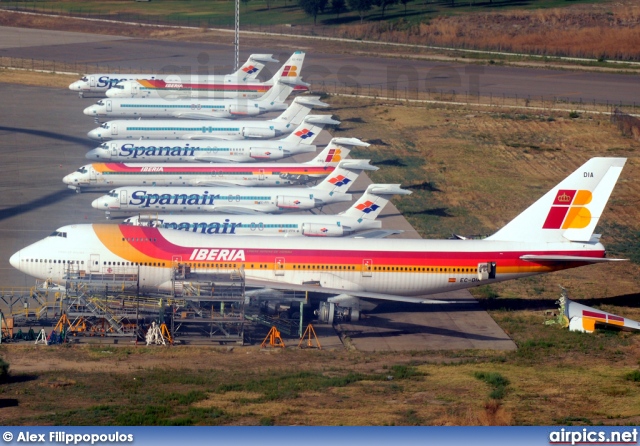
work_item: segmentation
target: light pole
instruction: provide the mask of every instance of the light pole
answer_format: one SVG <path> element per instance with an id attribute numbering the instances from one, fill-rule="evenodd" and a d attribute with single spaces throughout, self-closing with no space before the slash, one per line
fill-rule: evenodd
<path id="1" fill-rule="evenodd" d="M 235 55 L 235 72 L 240 68 L 239 63 L 239 32 L 240 10 L 240 0 L 235 0 L 235 35 L 234 39 Z"/>

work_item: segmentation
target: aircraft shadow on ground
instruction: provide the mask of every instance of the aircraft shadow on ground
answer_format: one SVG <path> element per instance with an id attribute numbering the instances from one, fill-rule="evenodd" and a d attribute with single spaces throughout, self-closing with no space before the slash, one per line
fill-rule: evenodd
<path id="1" fill-rule="evenodd" d="M 541 310 L 555 309 L 559 308 L 558 299 L 551 299 L 547 298 L 541 299 L 506 299 L 497 298 L 493 299 L 478 299 L 482 308 L 488 310 L 505 310 L 509 311 L 526 310 Z M 569 298 L 573 301 L 580 304 L 592 307 L 596 307 L 600 305 L 610 305 L 633 308 L 640 308 L 640 293 L 590 299 L 572 299 L 569 294 Z"/>
<path id="2" fill-rule="evenodd" d="M 89 139 L 85 138 L 76 137 L 54 132 L 49 131 L 15 127 L 0 126 L 0 131 L 6 131 L 11 132 L 20 133 L 52 139 L 73 143 L 85 145 L 86 146 L 90 141 Z"/>
<path id="3" fill-rule="evenodd" d="M 404 214 L 412 216 L 415 215 L 428 215 L 440 217 L 453 217 L 447 210 L 447 208 L 434 208 L 432 209 L 427 209 L 420 211 L 405 211 Z"/>
<path id="4" fill-rule="evenodd" d="M 65 191 L 56 191 L 49 194 L 26 203 L 11 207 L 3 210 L 0 214 L 0 221 L 28 212 L 53 204 L 63 201 L 75 195 L 70 189 Z"/>
<path id="5" fill-rule="evenodd" d="M 382 316 L 385 314 L 394 313 L 436 311 L 484 311 L 478 304 L 436 304 L 432 305 L 391 302 L 378 305 L 374 310 L 365 313 L 370 316 L 360 322 L 349 323 L 350 327 L 344 330 L 344 334 L 354 339 L 360 339 L 378 337 L 382 334 L 375 332 L 363 332 L 357 329 L 358 324 L 367 327 L 380 327 L 384 329 L 383 337 L 394 337 L 411 334 L 435 335 L 461 338 L 480 341 L 496 341 L 509 340 L 508 338 L 504 338 L 471 333 L 450 328 L 439 327 L 402 322 L 397 322 Z"/>

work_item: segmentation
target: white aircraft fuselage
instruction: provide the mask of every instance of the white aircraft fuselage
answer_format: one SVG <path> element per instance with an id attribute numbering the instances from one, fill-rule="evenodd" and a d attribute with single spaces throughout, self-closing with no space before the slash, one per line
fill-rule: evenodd
<path id="1" fill-rule="evenodd" d="M 280 159 L 302 153 L 316 152 L 316 146 L 297 142 L 282 140 L 267 140 L 208 141 L 192 140 L 188 142 L 181 141 L 153 140 L 134 141 L 128 140 L 111 140 L 88 152 L 86 158 L 97 161 L 134 162 L 208 162 L 249 163 Z"/>
<path id="2" fill-rule="evenodd" d="M 287 104 L 283 102 L 271 102 L 239 99 L 207 100 L 190 100 L 178 99 L 174 100 L 162 99 L 114 98 L 112 99 L 103 99 L 84 109 L 83 113 L 88 116 L 92 116 L 96 118 L 162 118 L 169 119 L 174 118 L 197 119 L 226 119 L 245 116 L 257 116 L 269 112 L 286 110 Z"/>

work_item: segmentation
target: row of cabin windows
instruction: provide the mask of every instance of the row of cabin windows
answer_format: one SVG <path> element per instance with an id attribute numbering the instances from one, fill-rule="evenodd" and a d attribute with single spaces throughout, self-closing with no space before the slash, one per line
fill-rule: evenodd
<path id="1" fill-rule="evenodd" d="M 84 261 L 72 260 L 47 259 L 24 259 L 24 261 L 32 263 L 50 263 L 71 264 L 80 264 L 84 265 Z"/>
<path id="2" fill-rule="evenodd" d="M 208 175 L 234 175 L 241 176 L 246 175 L 250 176 L 263 175 L 280 175 L 283 173 L 279 171 L 265 172 L 242 171 L 232 172 L 225 172 L 218 170 L 212 170 L 208 172 L 204 171 L 143 171 L 144 167 L 139 171 L 130 172 L 112 171 L 99 172 L 105 176 L 110 175 L 138 175 L 143 174 L 152 175 L 156 174 L 173 175 L 193 175 L 197 174 Z"/>
<path id="3" fill-rule="evenodd" d="M 157 239 L 155 238 L 122 238 L 122 241 L 141 242 L 156 242 Z"/>
<path id="4" fill-rule="evenodd" d="M 202 127 L 127 127 L 126 130 L 131 131 L 200 131 L 205 133 L 210 132 L 226 131 L 229 132 L 238 132 L 241 130 L 238 128 L 215 128 L 209 127 L 209 128 L 200 126 Z"/>
<path id="5" fill-rule="evenodd" d="M 195 106 L 191 104 L 181 105 L 169 105 L 147 104 L 142 105 L 136 104 L 121 104 L 121 108 L 163 108 L 186 109 L 194 109 L 192 110 L 201 109 L 224 109 L 225 107 L 224 105 L 220 106 L 221 105 L 199 105 Z"/>
<path id="6" fill-rule="evenodd" d="M 420 267 L 373 267 L 373 271 L 399 271 L 428 272 L 463 273 L 477 273 L 477 268 L 450 268 Z"/>
<path id="7" fill-rule="evenodd" d="M 167 265 L 163 262 L 161 263 L 159 262 L 127 262 L 103 261 L 103 265 L 106 266 L 157 266 L 161 266 L 163 267 Z M 96 265 L 99 262 L 95 262 Z"/>

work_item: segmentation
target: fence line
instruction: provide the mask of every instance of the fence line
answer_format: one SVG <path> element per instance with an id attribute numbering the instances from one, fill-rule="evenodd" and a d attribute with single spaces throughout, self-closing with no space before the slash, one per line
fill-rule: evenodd
<path id="1" fill-rule="evenodd" d="M 627 104 L 621 102 L 615 103 L 607 101 L 603 103 L 592 100 L 584 100 L 580 98 L 549 96 L 514 95 L 510 96 L 505 94 L 500 95 L 472 93 L 467 91 L 457 90 L 396 88 L 382 84 L 353 84 L 321 81 L 311 83 L 310 91 L 320 93 L 376 99 L 401 101 L 409 105 L 421 106 L 419 104 L 438 103 L 456 105 L 471 105 L 526 109 L 551 112 L 556 111 L 564 111 L 580 113 L 613 113 L 615 108 L 633 116 L 639 112 L 635 102 Z M 0 56 L 0 67 L 11 69 L 39 72 L 73 74 L 79 75 L 91 73 L 143 73 L 144 71 L 130 67 L 69 62 L 50 61 L 41 59 Z M 174 71 L 166 72 L 160 71 L 165 74 L 184 74 Z"/>

